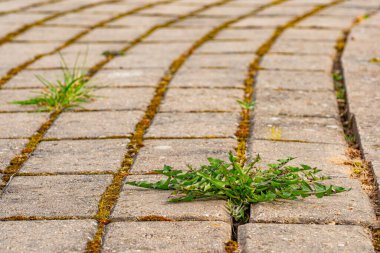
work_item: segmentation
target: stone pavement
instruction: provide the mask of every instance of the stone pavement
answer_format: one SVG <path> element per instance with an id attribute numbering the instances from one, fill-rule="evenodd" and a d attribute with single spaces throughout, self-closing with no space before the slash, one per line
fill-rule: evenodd
<path id="1" fill-rule="evenodd" d="M 346 104 L 354 123 L 356 139 L 376 179 L 380 174 L 379 95 L 380 52 L 377 42 L 380 38 L 380 0 L 53 0 L 0 0 L 0 189 L 0 252 L 225 252 L 225 243 L 232 239 L 238 240 L 241 252 L 375 252 L 372 234 L 378 226 L 374 195 L 363 190 L 368 186 L 352 176 L 344 130 L 341 120 L 342 102 L 336 95 L 334 76 L 338 70 L 342 76 L 347 94 Z M 156 180 L 156 176 L 146 174 L 167 164 L 185 170 L 187 164 L 198 165 L 207 162 L 206 157 L 225 158 L 229 150 L 236 150 L 241 157 L 251 157 L 258 153 L 264 158 L 264 163 L 289 156 L 299 157 L 295 162 L 316 166 L 332 177 L 332 183 L 353 188 L 348 192 L 321 199 L 312 198 L 298 201 L 283 201 L 252 205 L 249 223 L 239 226 L 237 236 L 232 233 L 232 220 L 226 210 L 224 200 L 171 204 L 165 202 L 170 193 L 125 186 L 125 180 Z M 55 81 L 60 75 L 60 53 L 72 68 L 79 51 L 82 59 L 87 58 L 82 67 L 88 71 L 91 85 L 96 87 L 97 100 L 84 105 L 81 109 L 51 114 L 8 103 L 33 96 L 42 86 L 34 76 L 38 74 Z M 248 114 L 241 110 L 236 99 L 255 99 L 257 106 L 254 113 Z M 124 52 L 120 55 L 103 56 L 104 51 Z"/>

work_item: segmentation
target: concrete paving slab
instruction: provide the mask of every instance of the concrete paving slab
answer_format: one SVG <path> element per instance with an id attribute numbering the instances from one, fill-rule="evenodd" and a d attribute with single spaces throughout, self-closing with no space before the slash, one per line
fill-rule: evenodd
<path id="1" fill-rule="evenodd" d="M 261 67 L 265 69 L 277 70 L 288 70 L 309 71 L 319 71 L 330 72 L 332 67 L 332 58 L 327 56 L 307 55 L 287 55 L 269 54 L 264 57 L 262 64 L 261 62 Z"/>
<path id="2" fill-rule="evenodd" d="M 1 229 L 0 238 L 1 242 L 0 251 L 9 253 L 50 252 L 80 252 L 85 250 L 87 241 L 91 237 L 95 234 L 97 226 L 96 222 L 92 220 L 52 220 L 50 221 L 4 221 L 0 222 Z"/>
<path id="3" fill-rule="evenodd" d="M 253 139 L 261 139 L 285 141 L 293 141 L 338 144 L 344 144 L 345 142 L 343 130 L 341 128 L 341 123 L 335 119 L 331 118 L 324 118 L 304 117 L 300 118 L 286 117 L 269 117 L 261 114 L 254 117 L 254 130 Z"/>
<path id="4" fill-rule="evenodd" d="M 15 177 L 0 198 L 0 217 L 3 218 L 19 216 L 56 217 L 68 216 L 73 217 L 90 217 L 96 214 L 100 198 L 105 189 L 112 182 L 112 176 L 104 175 L 66 175 L 64 176 L 37 176 Z"/>
<path id="5" fill-rule="evenodd" d="M 208 88 L 221 87 L 219 88 L 225 87 L 244 88 L 244 78 L 247 71 L 244 69 L 237 70 L 235 69 L 199 69 L 201 68 L 193 69 L 187 69 L 181 68 L 178 72 L 174 77 L 170 85 L 172 87 L 192 87 L 194 88 L 199 87 Z M 194 76 L 194 70 L 198 74 Z"/>
<path id="6" fill-rule="evenodd" d="M 292 90 L 272 90 L 260 89 L 258 88 L 256 92 L 256 100 L 257 104 L 256 109 L 256 113 L 264 115 L 300 116 L 303 117 L 337 117 L 338 111 L 336 100 L 333 92 L 327 91 L 310 92 L 299 90 L 298 91 Z"/>
<path id="7" fill-rule="evenodd" d="M 219 137 L 233 137 L 239 122 L 239 113 L 158 113 L 152 125 L 148 130 L 145 137 Z"/>
<path id="8" fill-rule="evenodd" d="M 124 89 L 120 88 L 118 89 L 104 88 L 101 89 L 96 89 L 93 93 L 95 97 L 94 101 L 89 103 L 83 104 L 83 108 L 91 110 L 144 110 L 149 104 L 154 94 L 154 88 L 128 88 Z"/>
<path id="9" fill-rule="evenodd" d="M 113 223 L 108 226 L 103 251 L 108 253 L 113 252 L 163 252 L 167 253 L 182 252 L 192 252 L 196 253 L 205 252 L 211 252 L 220 253 L 225 252 L 225 243 L 230 239 L 231 233 L 230 225 L 222 222 L 158 222 L 155 221 L 151 222 L 117 222 Z"/>
<path id="10" fill-rule="evenodd" d="M 126 136 L 132 134 L 136 125 L 143 115 L 143 111 L 124 111 L 110 112 L 104 111 L 106 112 L 67 112 L 62 114 L 53 125 L 46 134 L 46 138 L 77 138 L 86 137 L 90 138 L 105 137 Z"/>
<path id="11" fill-rule="evenodd" d="M 23 138 L 28 138 L 35 133 L 44 122 L 48 120 L 48 113 L 0 113 L 0 138 L 16 138 L 14 137 Z"/>
<path id="12" fill-rule="evenodd" d="M 9 163 L 12 159 L 14 157 L 21 152 L 27 141 L 26 139 L 10 140 L 0 139 L 0 171 L 4 170 L 9 164 Z"/>
<path id="13" fill-rule="evenodd" d="M 116 171 L 121 167 L 121 163 L 129 140 L 125 139 L 121 139 L 119 140 L 86 140 L 64 141 L 49 141 L 41 142 L 28 160 L 22 168 L 21 172 L 41 173 L 46 172 L 52 173 L 57 172 L 63 173 L 84 172 Z"/>
<path id="14" fill-rule="evenodd" d="M 335 179 L 330 181 L 325 181 L 324 184 L 329 185 L 336 185 L 348 188 L 352 188 L 352 190 L 319 199 L 315 197 L 311 197 L 295 201 L 279 200 L 279 201 L 256 204 L 251 206 L 250 222 L 255 223 L 287 223 L 306 224 L 310 223 L 323 224 L 334 224 L 371 226 L 376 223 L 376 217 L 371 203 L 366 193 L 362 191 L 360 182 L 354 179 Z"/>
<path id="15" fill-rule="evenodd" d="M 242 252 L 295 252 L 303 253 L 330 252 L 361 252 L 370 253 L 374 252 L 370 236 L 368 231 L 359 226 L 330 225 L 292 224 L 248 224 L 239 227 L 239 244 L 242 248 Z"/>
<path id="16" fill-rule="evenodd" d="M 317 72 L 283 71 L 268 70 L 264 70 L 259 72 L 257 77 L 256 86 L 258 89 L 265 88 L 279 90 L 296 90 L 319 91 L 333 91 L 334 87 L 333 85 L 333 81 L 329 73 Z"/>
<path id="17" fill-rule="evenodd" d="M 297 158 L 288 164 L 291 165 L 295 165 L 304 164 L 321 169 L 323 175 L 346 178 L 350 177 L 350 167 L 342 165 L 346 159 L 345 152 L 347 147 L 345 145 L 333 144 L 323 144 L 311 143 L 291 142 L 273 141 L 263 140 L 252 140 L 249 144 L 248 153 L 251 157 L 255 157 L 259 153 L 262 159 L 261 165 L 275 162 L 279 159 L 284 159 L 288 157 Z"/>
<path id="18" fill-rule="evenodd" d="M 112 218 L 119 220 L 123 220 L 134 221 L 147 219 L 149 217 L 161 217 L 164 219 L 170 219 L 178 221 L 218 221 L 231 222 L 231 218 L 225 206 L 225 201 L 221 200 L 197 201 L 192 202 L 172 203 L 168 202 L 168 198 L 172 195 L 171 191 L 154 190 L 126 185 L 125 184 L 112 214 Z M 126 181 L 157 181 L 163 179 L 163 177 L 152 175 L 145 175 L 143 176 L 128 176 Z"/>
<path id="19" fill-rule="evenodd" d="M 243 90 L 233 89 L 194 89 L 190 88 L 188 89 L 169 89 L 161 106 L 160 109 L 161 112 L 177 112 L 212 111 L 232 111 L 239 112 L 240 107 L 236 100 L 243 99 L 244 94 Z"/>
<path id="20" fill-rule="evenodd" d="M 144 140 L 144 146 L 140 151 L 131 169 L 131 173 L 137 173 L 150 172 L 158 169 L 162 169 L 164 165 L 168 165 L 176 169 L 186 170 L 188 164 L 197 169 L 201 165 L 208 164 L 207 158 L 210 157 L 226 160 L 228 159 L 228 153 L 233 151 L 237 141 L 233 139 L 175 139 L 171 140 Z"/>

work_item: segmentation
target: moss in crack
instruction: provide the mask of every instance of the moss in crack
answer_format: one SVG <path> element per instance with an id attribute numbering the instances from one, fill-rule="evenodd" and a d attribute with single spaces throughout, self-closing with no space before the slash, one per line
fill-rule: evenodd
<path id="1" fill-rule="evenodd" d="M 231 240 L 229 241 L 225 244 L 225 249 L 226 253 L 238 253 L 240 252 L 239 247 L 239 245 L 237 241 Z"/>

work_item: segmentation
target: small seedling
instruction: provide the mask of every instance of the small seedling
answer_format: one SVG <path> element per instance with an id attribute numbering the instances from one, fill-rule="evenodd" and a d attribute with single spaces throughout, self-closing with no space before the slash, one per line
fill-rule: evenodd
<path id="1" fill-rule="evenodd" d="M 345 139 L 349 144 L 354 145 L 356 143 L 356 139 L 355 135 L 351 134 L 346 134 L 345 137 Z"/>
<path id="2" fill-rule="evenodd" d="M 113 57 L 118 56 L 124 56 L 125 54 L 125 52 L 124 51 L 112 50 L 109 50 L 105 51 L 101 54 L 106 57 L 113 56 Z"/>
<path id="3" fill-rule="evenodd" d="M 274 140 L 281 140 L 281 131 L 279 127 L 272 126 L 270 130 L 271 132 L 271 139 Z"/>
<path id="4" fill-rule="evenodd" d="M 169 198 L 169 202 L 186 202 L 201 199 L 222 199 L 227 200 L 227 207 L 231 215 L 236 221 L 243 222 L 247 221 L 248 217 L 248 212 L 250 204 L 261 202 L 273 201 L 277 199 L 284 199 L 295 200 L 311 196 L 315 196 L 319 198 L 341 192 L 348 191 L 349 189 L 337 186 L 326 186 L 320 182 L 331 178 L 317 175 L 320 170 L 311 167 L 307 165 L 293 166 L 286 165 L 295 158 L 289 158 L 281 160 L 273 164 L 268 164 L 266 169 L 260 169 L 255 166 L 260 160 L 259 155 L 252 163 L 241 165 L 237 157 L 230 153 L 228 162 L 213 158 L 208 158 L 209 164 L 203 165 L 198 169 L 194 169 L 190 167 L 190 171 L 175 170 L 169 166 L 164 166 L 163 170 L 153 171 L 156 173 L 168 177 L 156 182 L 139 181 L 127 182 L 127 184 L 140 187 L 164 190 L 174 190 L 173 195 Z"/>
<path id="5" fill-rule="evenodd" d="M 36 76 L 37 78 L 44 86 L 43 90 L 39 92 L 37 96 L 30 99 L 19 101 L 13 101 L 12 104 L 29 105 L 35 105 L 42 110 L 55 111 L 61 111 L 65 109 L 81 106 L 79 104 L 91 101 L 94 97 L 91 93 L 92 89 L 87 86 L 88 80 L 86 74 L 77 67 L 77 61 L 76 61 L 73 69 L 70 69 L 62 57 L 62 69 L 63 75 L 62 80 L 58 80 L 54 82 L 49 81 L 41 76 Z"/>
<path id="6" fill-rule="evenodd" d="M 250 102 L 242 100 L 237 100 L 237 101 L 243 109 L 249 110 L 250 111 L 254 110 L 256 102 L 254 101 L 248 101 Z"/>
<path id="7" fill-rule="evenodd" d="M 341 87 L 337 89 L 336 94 L 336 98 L 342 100 L 346 99 L 345 98 L 345 91 L 344 87 Z"/>
<path id="8" fill-rule="evenodd" d="M 334 72 L 336 73 L 333 73 L 333 77 L 335 81 L 342 81 L 343 79 L 343 75 L 338 72 Z"/>

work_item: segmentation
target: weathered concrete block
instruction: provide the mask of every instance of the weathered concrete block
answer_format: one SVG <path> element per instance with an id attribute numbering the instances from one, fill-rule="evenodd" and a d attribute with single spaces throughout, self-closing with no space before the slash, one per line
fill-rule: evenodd
<path id="1" fill-rule="evenodd" d="M 53 220 L 49 221 L 4 221 L 0 222 L 1 229 L 0 238 L 1 243 L 0 247 L 0 251 L 5 252 L 24 253 L 37 252 L 81 252 L 85 250 L 88 239 L 93 237 L 96 231 L 97 223 L 92 220 Z"/>
<path id="2" fill-rule="evenodd" d="M 149 251 L 166 253 L 183 252 L 211 252 L 220 253 L 225 252 L 225 243 L 230 240 L 231 233 L 231 229 L 229 224 L 221 222 L 161 222 L 152 221 L 154 222 L 116 222 L 109 225 L 104 244 L 104 252 L 149 252 Z"/>
<path id="3" fill-rule="evenodd" d="M 294 224 L 293 224 L 249 224 L 239 227 L 239 244 L 243 253 L 253 252 L 257 253 L 266 252 L 281 252 L 285 253 L 296 252 L 302 253 L 333 252 L 343 252 L 347 253 L 354 252 L 373 253 L 374 251 L 369 232 L 359 226 L 331 225 Z"/>
<path id="4" fill-rule="evenodd" d="M 25 216 L 60 217 L 64 216 L 85 217 L 89 217 L 95 215 L 98 209 L 98 203 L 102 194 L 106 188 L 112 181 L 112 176 L 104 175 L 85 175 L 67 175 L 63 176 L 37 176 L 15 177 L 2 195 L 0 201 L 0 218 L 19 216 Z"/>

